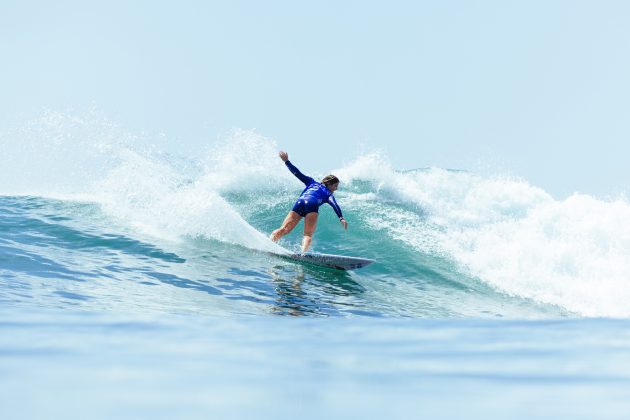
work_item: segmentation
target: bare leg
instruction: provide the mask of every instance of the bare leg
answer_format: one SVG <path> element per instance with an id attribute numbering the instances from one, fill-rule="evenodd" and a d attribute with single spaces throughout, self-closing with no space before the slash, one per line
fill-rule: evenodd
<path id="1" fill-rule="evenodd" d="M 270 237 L 271 240 L 275 242 L 285 235 L 291 232 L 299 222 L 302 217 L 297 213 L 291 210 L 286 217 L 281 227 L 273 231 Z"/>
<path id="2" fill-rule="evenodd" d="M 306 252 L 310 248 L 312 240 L 312 236 L 316 228 L 318 217 L 318 212 L 312 212 L 307 214 L 305 218 L 304 229 L 304 234 L 302 244 L 302 253 Z"/>

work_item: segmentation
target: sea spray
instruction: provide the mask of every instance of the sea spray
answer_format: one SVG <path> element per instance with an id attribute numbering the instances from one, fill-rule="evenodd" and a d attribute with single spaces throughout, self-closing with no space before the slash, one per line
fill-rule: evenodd
<path id="1" fill-rule="evenodd" d="M 579 314 L 590 316 L 629 316 L 630 312 L 627 303 L 630 297 L 630 228 L 626 222 L 630 216 L 630 204 L 623 198 L 607 201 L 578 193 L 560 201 L 523 180 L 503 177 L 484 177 L 463 171 L 451 171 L 435 168 L 403 172 L 393 170 L 385 157 L 375 155 L 362 156 L 338 172 L 352 184 L 369 182 L 370 196 L 363 200 L 355 199 L 369 225 L 386 231 L 393 238 L 405 243 L 424 254 L 448 256 L 458 265 L 461 272 L 474 276 L 498 289 L 510 294 L 560 306 Z"/>
<path id="2" fill-rule="evenodd" d="M 50 111 L 44 112 L 41 116 L 22 126 L 4 131 L 0 134 L 0 194 L 53 196 L 67 194 L 86 194 L 94 181 L 102 178 L 110 168 L 122 148 L 131 147 L 139 142 L 139 136 L 130 133 L 100 114 L 94 109 L 79 115 Z"/>
<path id="3" fill-rule="evenodd" d="M 294 162 L 306 173 L 315 177 L 332 171 L 343 181 L 336 195 L 351 225 L 348 232 L 341 231 L 330 210 L 323 206 L 315 242 L 316 250 L 359 255 L 380 260 L 372 269 L 397 289 L 405 290 L 405 296 L 383 295 L 378 299 L 396 301 L 399 308 L 429 308 L 428 313 L 441 314 L 439 307 L 455 307 L 448 300 L 453 286 L 474 295 L 489 293 L 474 284 L 487 285 L 500 294 L 558 307 L 585 316 L 629 316 L 627 302 L 630 297 L 630 230 L 626 222 L 630 216 L 630 206 L 624 198 L 605 200 L 577 194 L 560 201 L 524 180 L 502 176 L 483 176 L 465 171 L 433 168 L 398 171 L 383 154 L 362 154 L 341 168 L 322 167 L 319 161 Z M 252 131 L 233 130 L 198 156 L 178 156 L 161 151 L 159 147 L 97 116 L 76 117 L 48 112 L 43 118 L 3 139 L 4 151 L 0 193 L 6 195 L 63 196 L 65 201 L 88 200 L 99 205 L 106 216 L 129 231 L 177 242 L 200 238 L 262 251 L 282 250 L 267 240 L 268 233 L 279 225 L 302 187 L 277 158 L 277 142 Z M 282 242 L 289 247 L 299 243 L 300 228 Z M 477 295 L 467 305 L 491 305 L 483 295 Z M 444 313 L 478 313 L 460 306 Z M 430 294 L 426 284 L 438 287 Z M 89 224 L 89 214 L 82 223 Z"/>
<path id="4" fill-rule="evenodd" d="M 95 184 L 95 195 L 104 206 L 105 210 L 119 219 L 127 221 L 148 234 L 173 240 L 188 238 L 203 237 L 263 251 L 284 252 L 282 248 L 270 242 L 265 234 L 258 231 L 249 224 L 222 198 L 214 184 L 210 180 L 215 177 L 208 173 L 197 179 L 187 178 L 167 164 L 129 150 L 122 154 L 120 164 L 109 172 L 103 180 Z"/>

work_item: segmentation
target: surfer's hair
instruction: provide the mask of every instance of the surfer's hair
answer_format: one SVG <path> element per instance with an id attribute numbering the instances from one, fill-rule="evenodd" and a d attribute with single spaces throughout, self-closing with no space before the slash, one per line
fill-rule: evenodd
<path id="1" fill-rule="evenodd" d="M 321 183 L 327 186 L 327 187 L 339 183 L 339 179 L 334 175 L 330 174 L 332 175 L 328 175 L 322 179 Z"/>

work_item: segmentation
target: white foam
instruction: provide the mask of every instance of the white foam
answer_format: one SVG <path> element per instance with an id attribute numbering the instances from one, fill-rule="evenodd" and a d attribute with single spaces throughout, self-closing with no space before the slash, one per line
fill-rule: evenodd
<path id="1" fill-rule="evenodd" d="M 384 155 L 368 154 L 333 172 L 341 178 L 344 210 L 354 211 L 370 229 L 379 230 L 419 251 L 451 258 L 461 269 L 504 292 L 557 305 L 587 316 L 630 316 L 630 257 L 630 204 L 623 198 L 607 201 L 584 195 L 575 195 L 563 200 L 556 200 L 544 191 L 518 179 L 501 177 L 488 177 L 436 168 L 404 172 L 395 171 Z M 105 120 L 90 116 L 78 118 L 50 112 L 41 120 L 3 140 L 1 193 L 86 197 L 101 202 L 108 213 L 122 222 L 153 235 L 178 240 L 184 237 L 206 237 L 255 249 L 284 252 L 253 227 L 222 197 L 231 192 L 258 193 L 296 190 L 295 181 L 279 161 L 275 142 L 251 131 L 236 130 L 208 151 L 202 159 L 175 160 L 170 156 L 138 146 L 136 138 Z"/>
<path id="2" fill-rule="evenodd" d="M 3 148 L 0 193 L 22 195 L 26 194 L 77 200 L 89 200 L 101 203 L 106 212 L 122 223 L 154 236 L 176 240 L 186 237 L 204 237 L 259 250 L 278 252 L 285 251 L 250 225 L 221 196 L 222 192 L 236 188 L 239 183 L 247 188 L 274 180 L 281 183 L 286 174 L 275 176 L 271 170 L 271 161 L 277 158 L 274 142 L 253 132 L 236 130 L 211 150 L 207 159 L 182 159 L 162 152 L 151 145 L 151 141 L 129 133 L 93 111 L 78 115 L 47 112 L 40 118 L 19 129 L 3 135 L 0 144 Z M 279 174 L 283 168 L 274 161 Z"/>
<path id="3" fill-rule="evenodd" d="M 127 150 L 121 153 L 121 162 L 115 169 L 111 170 L 105 178 L 96 184 L 99 198 L 108 212 L 121 220 L 126 220 L 146 233 L 174 240 L 184 237 L 204 237 L 259 250 L 283 253 L 283 249 L 269 240 L 266 235 L 258 231 L 246 222 L 221 196 L 219 192 L 224 184 L 214 184 L 215 174 L 207 172 L 198 179 L 189 179 L 167 164 L 133 151 Z"/>
<path id="4" fill-rule="evenodd" d="M 359 206 L 367 215 L 363 216 L 370 226 L 387 231 L 390 236 L 407 244 L 422 252 L 447 255 L 460 265 L 461 269 L 504 292 L 560 306 L 585 316 L 630 316 L 630 236 L 630 204 L 624 199 L 606 201 L 583 195 L 575 195 L 561 201 L 555 200 L 547 193 L 521 180 L 498 177 L 482 177 L 465 172 L 448 171 L 435 168 L 404 173 L 393 171 L 386 159 L 376 154 L 362 157 L 337 172 L 351 184 L 355 181 L 370 181 L 380 200 L 375 203 L 366 202 Z"/>

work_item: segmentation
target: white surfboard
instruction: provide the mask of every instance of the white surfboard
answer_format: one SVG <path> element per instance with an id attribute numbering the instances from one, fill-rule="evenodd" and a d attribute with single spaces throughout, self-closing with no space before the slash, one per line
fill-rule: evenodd
<path id="1" fill-rule="evenodd" d="M 352 270 L 362 268 L 376 261 L 375 260 L 363 258 L 337 255 L 314 253 L 295 253 L 284 255 L 276 254 L 278 256 L 298 261 L 325 267 L 343 270 Z"/>

